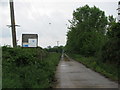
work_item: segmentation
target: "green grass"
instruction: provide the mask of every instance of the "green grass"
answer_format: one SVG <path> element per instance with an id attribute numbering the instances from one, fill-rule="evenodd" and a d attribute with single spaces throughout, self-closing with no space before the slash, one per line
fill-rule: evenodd
<path id="1" fill-rule="evenodd" d="M 45 51 L 41 49 L 34 49 L 24 48 L 26 49 L 18 48 L 3 48 L 2 68 L 2 87 L 5 88 L 48 88 L 52 87 L 55 71 L 60 59 L 60 54 L 58 53 L 48 53 Z"/>
<path id="2" fill-rule="evenodd" d="M 111 79 L 112 80 L 118 81 L 119 77 L 118 79 L 118 66 L 114 64 L 104 63 L 99 60 L 96 59 L 98 58 L 90 57 L 84 57 L 80 55 L 71 54 L 70 56 L 77 61 L 80 62 L 85 65 L 85 66 L 90 68 L 97 72 L 98 72 L 107 77 Z"/>

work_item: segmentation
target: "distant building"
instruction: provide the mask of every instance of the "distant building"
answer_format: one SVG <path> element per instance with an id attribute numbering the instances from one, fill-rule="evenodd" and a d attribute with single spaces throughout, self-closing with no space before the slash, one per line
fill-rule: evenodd
<path id="1" fill-rule="evenodd" d="M 37 47 L 38 45 L 38 35 L 36 34 L 22 34 L 22 47 Z"/>
<path id="2" fill-rule="evenodd" d="M 118 10 L 117 8 L 118 12 L 118 21 L 120 24 L 120 0 L 118 3 Z"/>

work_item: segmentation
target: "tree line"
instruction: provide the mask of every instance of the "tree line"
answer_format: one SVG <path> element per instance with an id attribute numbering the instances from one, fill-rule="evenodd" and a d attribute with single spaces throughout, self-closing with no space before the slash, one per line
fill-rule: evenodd
<path id="1" fill-rule="evenodd" d="M 69 31 L 67 33 L 67 42 L 65 47 L 65 51 L 70 53 L 74 53 L 82 55 L 86 57 L 93 56 L 98 57 L 101 61 L 106 62 L 117 63 L 117 65 L 120 61 L 120 46 L 119 48 L 120 42 L 120 23 L 117 23 L 115 18 L 112 16 L 106 16 L 104 11 L 101 10 L 95 6 L 94 7 L 90 7 L 87 5 L 85 5 L 85 6 L 77 8 L 77 9 L 73 11 L 73 16 L 72 20 L 69 20 L 70 24 L 69 28 L 68 26 Z"/>

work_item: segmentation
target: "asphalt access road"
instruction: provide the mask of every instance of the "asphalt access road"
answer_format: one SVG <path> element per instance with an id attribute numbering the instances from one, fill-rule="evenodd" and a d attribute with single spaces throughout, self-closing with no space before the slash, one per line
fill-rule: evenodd
<path id="1" fill-rule="evenodd" d="M 112 81 L 111 81 L 107 78 L 106 78 L 98 73 L 93 71 L 93 70 L 90 69 L 85 67 L 85 66 L 80 63 L 73 60 L 67 61 L 66 62 L 63 58 L 63 56 L 57 68 L 56 75 L 55 75 L 57 82 L 55 88 L 118 88 L 118 84 Z"/>

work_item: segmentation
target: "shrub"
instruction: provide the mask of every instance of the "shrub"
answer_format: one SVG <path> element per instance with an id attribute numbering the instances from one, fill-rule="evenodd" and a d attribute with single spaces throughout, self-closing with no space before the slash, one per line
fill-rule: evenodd
<path id="1" fill-rule="evenodd" d="M 36 48 L 11 48 L 3 47 L 2 50 L 3 50 L 3 54 L 2 59 L 3 59 L 2 66 L 2 73 L 3 71 L 2 79 L 3 85 L 2 83 L 3 88 L 50 88 L 52 84 L 52 79 L 53 81 L 54 74 L 56 67 L 56 66 L 59 62 L 60 58 L 60 54 L 56 53 L 48 53 L 42 49 Z"/>

